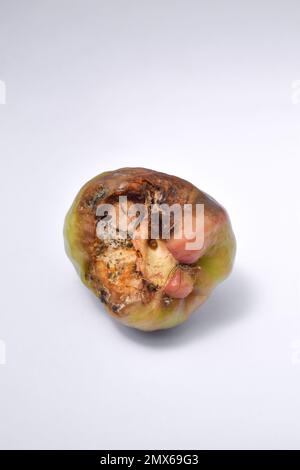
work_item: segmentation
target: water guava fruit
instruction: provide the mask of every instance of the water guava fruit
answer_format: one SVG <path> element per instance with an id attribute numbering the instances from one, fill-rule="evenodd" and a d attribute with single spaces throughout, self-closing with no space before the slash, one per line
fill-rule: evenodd
<path id="1" fill-rule="evenodd" d="M 208 297 L 216 285 L 227 277 L 232 268 L 236 247 L 235 239 L 229 218 L 224 208 L 212 198 L 188 182 L 180 178 L 144 168 L 123 168 L 100 174 L 85 184 L 78 193 L 65 219 L 64 230 L 65 248 L 82 281 L 101 301 L 110 315 L 127 326 L 147 331 L 170 328 L 183 323 Z M 189 209 L 190 219 L 179 218 L 173 208 Z M 199 245 L 195 244 L 200 228 L 202 232 Z M 198 225 L 198 210 L 202 208 L 202 219 Z M 190 231 L 184 229 L 188 219 Z M 125 221 L 126 231 L 122 230 Z M 164 208 L 172 208 L 169 212 Z"/>

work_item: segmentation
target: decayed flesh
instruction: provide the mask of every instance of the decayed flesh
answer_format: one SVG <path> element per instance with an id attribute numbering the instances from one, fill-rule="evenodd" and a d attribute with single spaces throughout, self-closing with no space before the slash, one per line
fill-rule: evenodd
<path id="1" fill-rule="evenodd" d="M 200 269 L 180 265 L 180 260 L 175 257 L 168 248 L 165 240 L 148 240 L 145 234 L 148 230 L 149 222 L 147 216 L 136 230 L 132 239 L 125 240 L 116 238 L 112 240 L 99 241 L 98 254 L 90 268 L 91 278 L 100 290 L 100 297 L 102 301 L 111 307 L 114 313 L 121 312 L 123 307 L 129 304 L 140 301 L 147 304 L 156 295 L 166 295 L 173 298 L 185 298 L 192 292 L 196 275 Z M 117 215 L 120 209 L 117 202 L 115 207 Z"/>

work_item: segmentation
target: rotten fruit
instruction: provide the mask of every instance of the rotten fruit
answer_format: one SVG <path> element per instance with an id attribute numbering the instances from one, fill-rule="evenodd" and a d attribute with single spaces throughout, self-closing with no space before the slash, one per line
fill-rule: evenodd
<path id="1" fill-rule="evenodd" d="M 231 270 L 234 259 L 236 244 L 230 221 L 225 209 L 211 197 L 183 179 L 143 168 L 125 168 L 100 174 L 84 185 L 76 197 L 65 219 L 64 234 L 66 251 L 85 285 L 92 290 L 112 316 L 127 326 L 149 331 L 173 327 L 185 321 L 208 297 L 216 285 L 227 277 Z"/>

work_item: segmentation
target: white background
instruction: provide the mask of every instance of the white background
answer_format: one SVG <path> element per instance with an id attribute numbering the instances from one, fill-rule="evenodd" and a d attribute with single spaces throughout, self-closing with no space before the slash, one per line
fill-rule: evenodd
<path id="1" fill-rule="evenodd" d="M 300 330 L 299 205 L 300 91 L 291 84 L 300 78 L 300 3 L 296 0 L 275 1 L 109 0 L 52 0 L 32 1 L 0 0 L 0 79 L 6 83 L 6 104 L 0 104 L 1 213 L 0 338 L 6 347 L 6 365 L 0 365 L 0 448 L 176 448 L 180 449 L 247 448 L 300 448 Z M 236 264 L 231 277 L 215 291 L 210 300 L 183 326 L 166 332 L 143 333 L 123 327 L 107 316 L 99 302 L 81 283 L 64 252 L 62 230 L 64 217 L 78 189 L 90 178 L 103 171 L 125 166 L 143 166 L 181 176 L 209 193 L 225 206 L 231 217 L 238 244 Z"/>

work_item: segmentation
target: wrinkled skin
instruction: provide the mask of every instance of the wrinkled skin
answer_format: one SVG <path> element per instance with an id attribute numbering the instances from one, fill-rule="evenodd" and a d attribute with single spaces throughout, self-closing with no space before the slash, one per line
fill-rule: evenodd
<path id="1" fill-rule="evenodd" d="M 85 285 L 92 290 L 103 303 L 110 314 L 127 326 L 149 331 L 173 327 L 185 321 L 195 309 L 203 303 L 217 284 L 228 276 L 231 270 L 235 254 L 235 240 L 227 213 L 215 200 L 188 182 L 176 177 L 142 168 L 125 168 L 100 174 L 85 185 L 77 195 L 65 219 L 64 234 L 66 251 Z M 96 234 L 97 217 L 96 212 L 98 204 L 113 203 L 118 211 L 118 197 L 126 195 L 129 201 L 150 204 L 157 203 L 178 204 L 204 204 L 204 243 L 200 250 L 188 250 L 186 246 L 187 241 L 183 235 L 178 239 L 162 240 L 144 240 L 141 235 L 147 220 L 141 224 L 133 240 L 114 240 L 112 244 L 99 239 Z"/>

